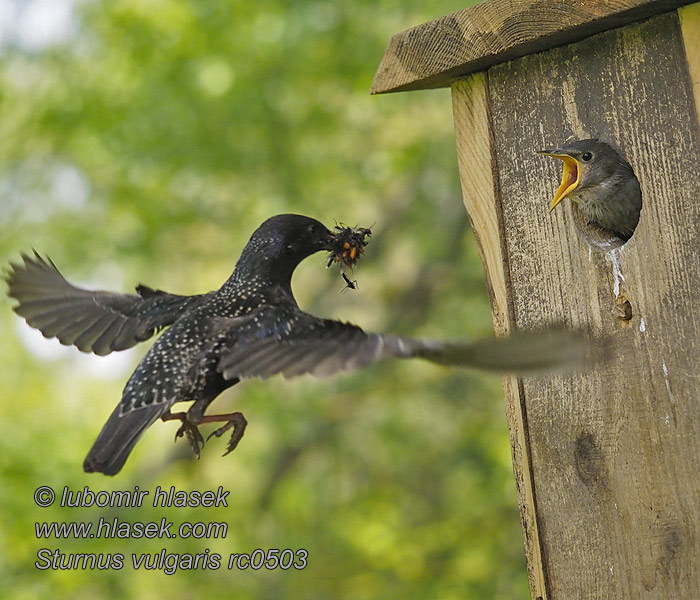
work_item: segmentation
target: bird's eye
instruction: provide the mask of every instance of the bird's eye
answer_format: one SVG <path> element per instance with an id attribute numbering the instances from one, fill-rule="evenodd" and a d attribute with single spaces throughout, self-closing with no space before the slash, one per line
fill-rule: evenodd
<path id="1" fill-rule="evenodd" d="M 593 154 L 590 152 L 584 152 L 581 157 L 584 162 L 588 162 L 589 161 L 593 158 Z"/>

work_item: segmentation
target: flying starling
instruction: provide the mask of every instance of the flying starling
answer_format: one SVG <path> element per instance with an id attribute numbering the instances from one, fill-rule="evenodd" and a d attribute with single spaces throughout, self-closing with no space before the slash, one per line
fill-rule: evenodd
<path id="1" fill-rule="evenodd" d="M 632 235 L 638 223 L 642 204 L 640 185 L 630 165 L 619 152 L 608 144 L 596 139 L 586 139 L 573 142 L 556 149 L 541 151 L 537 153 L 560 159 L 564 162 L 562 181 L 550 205 L 550 212 L 566 197 L 574 201 L 588 222 L 611 232 L 626 242 Z"/>
<path id="2" fill-rule="evenodd" d="M 561 328 L 518 334 L 506 339 L 473 342 L 441 342 L 367 332 L 351 324 L 315 317 L 301 310 L 292 294 L 291 279 L 296 266 L 307 256 L 322 250 L 330 251 L 330 262 L 352 267 L 363 250 L 369 230 L 344 228 L 331 232 L 319 221 L 304 216 L 288 214 L 270 217 L 252 235 L 229 278 L 220 289 L 201 295 L 181 296 L 139 285 L 133 295 L 81 289 L 67 282 L 49 259 L 23 255 L 23 264 L 12 264 L 8 275 L 9 295 L 20 302 L 14 310 L 47 337 L 56 337 L 63 344 L 100 355 L 128 348 L 170 326 L 155 342 L 127 382 L 121 400 L 105 424 L 84 462 L 84 471 L 113 475 L 120 471 L 137 440 L 156 419 L 181 421 L 176 437 L 185 435 L 198 457 L 204 440 L 198 428 L 201 423 L 224 422 L 211 435 L 219 436 L 233 428 L 226 454 L 236 447 L 248 423 L 240 412 L 218 415 L 204 415 L 210 403 L 223 391 L 246 377 L 266 378 L 281 372 L 286 378 L 304 374 L 327 376 L 342 370 L 357 369 L 384 357 L 419 357 L 443 364 L 523 373 L 579 366 L 589 344 L 579 335 Z M 193 401 L 187 412 L 171 412 L 174 403 Z"/>

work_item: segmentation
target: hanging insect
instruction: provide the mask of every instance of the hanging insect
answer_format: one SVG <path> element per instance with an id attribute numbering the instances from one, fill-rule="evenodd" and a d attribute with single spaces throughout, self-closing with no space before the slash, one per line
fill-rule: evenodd
<path id="1" fill-rule="evenodd" d="M 355 290 L 358 288 L 357 280 L 350 280 L 347 275 L 343 271 L 342 276 L 346 284 L 344 288 L 340 291 L 345 293 L 348 289 Z"/>

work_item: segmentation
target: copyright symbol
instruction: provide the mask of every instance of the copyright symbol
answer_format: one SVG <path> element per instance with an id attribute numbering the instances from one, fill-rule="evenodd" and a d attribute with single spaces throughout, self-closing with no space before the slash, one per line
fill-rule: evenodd
<path id="1" fill-rule="evenodd" d="M 47 486 L 41 486 L 36 489 L 34 495 L 34 499 L 36 504 L 41 507 L 47 507 L 52 505 L 55 499 L 55 492 L 51 487 Z"/>

